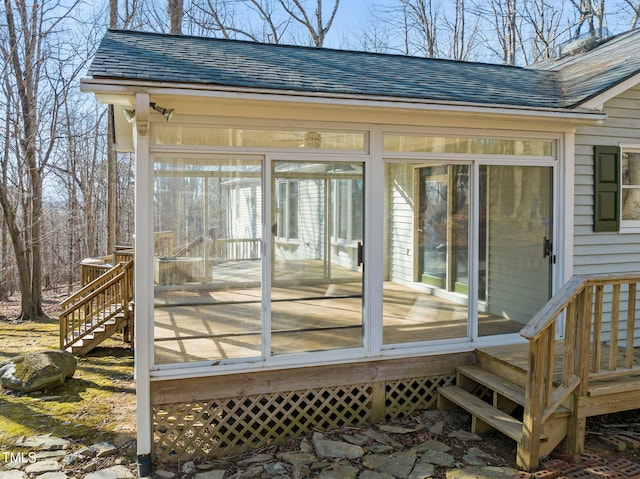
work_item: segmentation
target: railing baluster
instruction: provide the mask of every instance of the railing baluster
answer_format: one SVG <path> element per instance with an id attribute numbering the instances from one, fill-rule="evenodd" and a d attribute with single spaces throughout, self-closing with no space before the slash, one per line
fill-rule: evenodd
<path id="1" fill-rule="evenodd" d="M 60 315 L 61 326 L 60 341 L 62 349 L 66 349 L 79 339 L 87 335 L 91 330 L 109 320 L 122 311 L 127 315 L 129 298 L 128 296 L 133 287 L 132 261 L 126 264 L 120 264 L 114 267 L 98 281 L 87 286 L 80 292 L 73 295 L 73 299 L 63 302 L 64 308 Z"/>
<path id="2" fill-rule="evenodd" d="M 636 282 L 631 282 L 628 286 L 627 316 L 626 348 L 626 366 L 629 370 L 633 367 L 634 359 L 635 311 L 636 305 Z"/>
<path id="3" fill-rule="evenodd" d="M 592 372 L 599 373 L 601 369 L 602 351 L 602 330 L 603 308 L 604 288 L 604 284 L 598 284 L 595 288 L 596 290 L 595 297 L 594 324 L 592 354 Z"/>
<path id="4" fill-rule="evenodd" d="M 611 325 L 609 347 L 609 370 L 614 371 L 617 369 L 618 343 L 619 316 L 620 310 L 620 283 L 613 284 L 612 302 Z"/>
<path id="5" fill-rule="evenodd" d="M 580 317 L 577 322 L 578 332 L 576 339 L 579 343 L 580 354 L 578 360 L 578 369 L 579 373 L 576 375 L 582 379 L 578 388 L 582 394 L 586 393 L 588 385 L 590 345 L 592 320 L 593 292 L 593 286 L 584 287 L 578 298 L 578 307 L 577 312 Z"/>
<path id="6" fill-rule="evenodd" d="M 565 316 L 565 327 L 564 350 L 563 386 L 568 386 L 575 369 L 575 347 L 574 347 L 576 331 L 575 310 L 575 303 L 571 302 L 567 308 Z"/>
<path id="7" fill-rule="evenodd" d="M 546 374 L 545 372 L 546 378 L 544 386 L 545 392 L 544 407 L 546 408 L 550 406 L 553 392 L 553 380 L 555 361 L 554 363 L 555 353 L 555 320 L 552 327 L 551 325 L 547 330 L 546 344 L 544 348 L 545 352 Z"/>

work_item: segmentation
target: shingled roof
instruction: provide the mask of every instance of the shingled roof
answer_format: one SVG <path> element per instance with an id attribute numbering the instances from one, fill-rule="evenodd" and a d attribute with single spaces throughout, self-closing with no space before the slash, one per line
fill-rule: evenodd
<path id="1" fill-rule="evenodd" d="M 640 72 L 640 29 L 605 43 L 600 47 L 575 59 L 543 64 L 536 68 L 523 68 L 509 66 L 319 48 L 254 43 L 244 41 L 114 30 L 108 30 L 104 37 L 89 70 L 89 74 L 95 79 L 130 80 L 154 83 L 225 87 L 250 91 L 272 91 L 340 97 L 408 99 L 434 102 L 491 105 L 532 108 L 576 108 L 585 100 L 631 76 Z"/>

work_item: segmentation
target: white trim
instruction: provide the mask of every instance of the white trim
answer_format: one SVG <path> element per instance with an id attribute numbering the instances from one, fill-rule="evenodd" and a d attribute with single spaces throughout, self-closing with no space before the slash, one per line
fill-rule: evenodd
<path id="1" fill-rule="evenodd" d="M 263 249 L 261 257 L 262 275 L 262 281 L 261 290 L 262 294 L 261 341 L 261 356 L 262 361 L 270 362 L 271 354 L 271 330 L 272 326 L 271 319 L 272 272 L 273 256 L 273 243 L 275 239 L 272 233 L 272 225 L 275 220 L 271 215 L 275 215 L 272 199 L 272 165 L 273 159 L 265 154 L 262 164 L 262 191 L 261 195 L 262 199 L 262 245 Z"/>
<path id="2" fill-rule="evenodd" d="M 384 234 L 385 224 L 380 218 L 387 218 L 385 195 L 380 193 L 385 191 L 386 164 L 383 160 L 383 136 L 381 127 L 372 127 L 370 134 L 370 143 L 371 159 L 366 163 L 365 218 L 365 316 L 366 321 L 365 328 L 366 350 L 370 356 L 376 357 L 382 353 L 383 344 L 384 280 L 385 267 L 384 256 L 388 235 Z M 381 216 L 379 212 L 385 212 Z M 375 217 L 379 221 L 374 221 Z"/>
<path id="3" fill-rule="evenodd" d="M 153 363 L 154 333 L 153 329 L 154 313 L 153 301 L 154 297 L 152 272 L 154 247 L 153 240 L 154 222 L 153 215 L 148 213 L 146 206 L 152 204 L 153 192 L 153 168 L 149 153 L 149 142 L 148 129 L 139 130 L 138 126 L 147 122 L 149 107 L 149 96 L 143 93 L 136 95 L 136 110 L 135 135 L 136 145 L 135 180 L 136 184 L 135 213 L 135 260 L 134 264 L 135 290 L 135 365 L 136 387 L 137 449 L 138 456 L 152 454 L 152 428 L 150 382 L 150 370 Z"/>
<path id="4" fill-rule="evenodd" d="M 564 256 L 560 259 L 563 267 L 558 269 L 558 276 L 555 288 L 554 293 L 567 281 L 574 275 L 574 241 L 575 199 L 575 146 L 576 136 L 574 132 L 566 133 L 558 143 L 559 162 L 562 167 L 559 173 L 560 177 L 558 183 L 564 187 L 560 188 L 559 198 L 562 202 L 562 208 L 557 208 L 559 217 L 558 225 L 560 229 L 556 238 L 559 247 L 555 250 Z"/>
<path id="5" fill-rule="evenodd" d="M 604 103 L 632 88 L 633 88 L 640 84 L 640 73 L 639 73 L 614 86 L 592 98 L 580 104 L 580 108 L 602 110 L 604 106 Z"/>
<path id="6" fill-rule="evenodd" d="M 478 313 L 478 284 L 479 276 L 480 214 L 480 168 L 481 164 L 478 160 L 469 164 L 470 182 L 469 216 L 468 235 L 468 275 L 467 316 L 467 334 L 472 342 L 478 342 L 480 337 L 478 331 L 479 322 Z"/>
<path id="7" fill-rule="evenodd" d="M 538 117 L 551 117 L 563 119 L 585 120 L 590 122 L 605 120 L 606 116 L 605 112 L 584 109 L 542 108 L 492 104 L 486 105 L 475 103 L 448 101 L 438 101 L 408 98 L 305 92 L 289 90 L 245 89 L 241 88 L 206 85 L 140 82 L 110 79 L 106 80 L 85 79 L 81 81 L 81 91 L 97 94 L 98 101 L 113 102 L 113 95 L 130 95 L 132 91 L 143 89 L 152 95 L 200 96 L 224 99 L 240 99 L 246 101 L 271 101 L 330 105 L 336 106 L 374 107 L 379 108 L 442 111 L 499 115 Z M 121 103 L 126 104 L 126 98 Z"/>
<path id="8" fill-rule="evenodd" d="M 487 336 L 479 338 L 476 343 L 471 342 L 466 338 L 440 341 L 431 343 L 428 351 L 424 351 L 424 343 L 409 343 L 393 346 L 403 346 L 386 349 L 375 356 L 362 356 L 362 349 L 346 351 L 350 354 L 335 359 L 335 351 L 326 351 L 312 356 L 308 354 L 291 356 L 295 361 L 280 361 L 267 364 L 263 362 L 254 363 L 254 368 L 248 370 L 237 364 L 214 368 L 210 366 L 210 361 L 203 362 L 195 366 L 190 367 L 179 364 L 184 367 L 166 368 L 151 371 L 150 380 L 155 381 L 216 376 L 264 371 L 274 371 L 286 369 L 316 367 L 334 365 L 356 364 L 381 360 L 428 357 L 466 352 L 470 352 L 482 347 L 509 345 L 526 341 L 516 333 L 497 336 Z"/>
<path id="9" fill-rule="evenodd" d="M 625 152 L 630 153 L 640 153 L 640 144 L 632 143 L 619 143 L 620 159 L 619 157 L 620 165 L 619 177 L 620 191 L 620 199 L 618 207 L 619 209 L 620 220 L 619 233 L 624 234 L 640 232 L 640 220 L 625 220 L 622 218 L 623 200 L 623 190 L 639 190 L 639 185 L 629 185 L 625 186 L 622 177 L 623 173 L 622 162 L 622 158 Z"/>

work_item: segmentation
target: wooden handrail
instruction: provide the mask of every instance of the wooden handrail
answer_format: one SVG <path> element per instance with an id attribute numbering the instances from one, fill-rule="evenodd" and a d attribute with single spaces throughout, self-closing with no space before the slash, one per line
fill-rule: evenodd
<path id="1" fill-rule="evenodd" d="M 133 298 L 133 260 L 126 263 L 120 263 L 112 268 L 109 272 L 97 279 L 63 302 L 64 306 L 60 316 L 60 349 L 65 349 L 86 336 L 118 314 L 123 314 L 126 318 L 129 314 L 129 304 Z"/>
<path id="2" fill-rule="evenodd" d="M 621 273 L 623 274 L 585 275 L 572 277 L 520 331 L 521 336 L 529 341 L 528 368 L 524 409 L 522 446 L 519 450 L 518 464 L 527 469 L 535 468 L 539 461 L 540 441 L 542 425 L 560 406 L 574 396 L 572 407 L 579 403 L 577 398 L 587 395 L 589 380 L 599 374 L 628 374 L 640 371 L 640 367 L 635 366 L 633 353 L 636 311 L 636 289 L 640 279 L 640 273 Z M 584 430 L 583 419 L 574 417 L 571 427 L 575 449 L 583 448 L 584 435 L 579 432 Z M 556 332 L 560 318 L 564 320 L 563 355 L 556 355 Z M 605 321 L 605 297 L 611 305 L 608 321 Z M 623 360 L 619 352 L 621 340 L 625 341 Z M 626 318 L 622 318 L 622 305 L 626 305 Z M 611 325 L 605 332 L 604 324 Z M 559 370 L 560 376 L 553 374 Z"/>
<path id="3" fill-rule="evenodd" d="M 529 341 L 537 339 L 557 318 L 563 311 L 569 303 L 573 301 L 585 282 L 584 278 L 579 276 L 574 276 L 566 283 L 562 287 L 545 305 L 520 331 L 520 335 Z"/>
<path id="4" fill-rule="evenodd" d="M 68 297 L 60 303 L 60 308 L 63 310 L 67 309 L 69 306 L 82 299 L 90 292 L 101 286 L 104 283 L 108 281 L 117 274 L 119 270 L 123 268 L 123 263 L 119 263 L 114 266 L 109 266 L 107 270 L 101 275 L 89 283 L 85 285 L 75 293 Z"/>

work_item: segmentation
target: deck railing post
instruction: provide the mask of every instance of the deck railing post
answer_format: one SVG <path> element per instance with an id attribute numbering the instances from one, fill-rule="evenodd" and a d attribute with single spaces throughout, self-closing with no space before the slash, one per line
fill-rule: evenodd
<path id="1" fill-rule="evenodd" d="M 593 296 L 593 286 L 587 283 L 577 297 L 576 311 L 575 358 L 574 362 L 575 374 L 579 377 L 580 382 L 575 391 L 573 399 L 573 412 L 569 420 L 567 435 L 567 450 L 573 454 L 579 454 L 583 452 L 586 429 L 586 417 L 580 413 L 580 407 L 581 397 L 585 396 L 587 392 L 590 366 L 589 361 L 591 346 L 591 335 Z"/>
<path id="2" fill-rule="evenodd" d="M 528 360 L 529 367 L 527 375 L 527 381 L 525 393 L 522 442 L 518 448 L 517 457 L 518 466 L 526 470 L 530 470 L 537 467 L 540 457 L 540 444 L 541 424 L 545 394 L 543 384 L 546 373 L 544 352 L 548 337 L 546 332 L 539 337 L 530 341 L 529 345 Z"/>

